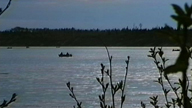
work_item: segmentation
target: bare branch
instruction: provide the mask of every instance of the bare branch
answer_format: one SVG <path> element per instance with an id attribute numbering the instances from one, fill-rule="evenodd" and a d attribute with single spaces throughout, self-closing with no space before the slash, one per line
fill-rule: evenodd
<path id="1" fill-rule="evenodd" d="M 0 16 L 8 9 L 10 5 L 12 0 L 8 0 L 10 1 L 6 4 L 8 5 L 2 10 L 0 7 Z"/>

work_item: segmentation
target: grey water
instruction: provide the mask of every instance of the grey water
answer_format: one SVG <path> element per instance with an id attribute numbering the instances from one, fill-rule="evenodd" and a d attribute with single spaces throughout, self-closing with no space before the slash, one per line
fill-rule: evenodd
<path id="1" fill-rule="evenodd" d="M 4 99 L 8 100 L 14 92 L 18 95 L 16 102 L 12 103 L 10 107 L 13 108 L 72 108 L 76 104 L 74 100 L 69 96 L 69 91 L 66 85 L 67 82 L 70 81 L 73 87 L 77 97 L 83 104 L 83 108 L 99 108 L 99 99 L 98 97 L 102 92 L 101 88 L 99 84 L 96 80 L 96 77 L 100 77 L 100 64 L 102 63 L 105 65 L 107 70 L 109 68 L 109 64 L 107 55 L 106 51 L 104 47 L 62 47 L 58 48 L 52 47 L 32 47 L 28 48 L 20 47 L 14 47 L 11 49 L 0 47 L 0 101 L 1 103 Z M 113 66 L 113 75 L 115 83 L 119 81 L 124 78 L 126 63 L 127 56 L 130 56 L 129 72 L 128 73 L 126 89 L 125 91 L 126 97 L 124 108 L 140 108 L 140 102 L 142 101 L 146 103 L 149 108 L 151 107 L 149 103 L 149 97 L 152 96 L 159 95 L 161 100 L 164 100 L 162 91 L 160 85 L 159 85 L 153 81 L 157 79 L 158 75 L 158 71 L 152 59 L 148 57 L 149 53 L 149 47 L 145 48 L 141 48 L 137 47 L 133 48 L 129 47 L 108 47 L 109 51 L 113 58 L 112 64 Z M 172 64 L 177 56 L 179 52 L 172 52 L 172 48 L 164 48 L 166 58 L 169 58 L 168 64 Z M 68 52 L 73 54 L 73 57 L 67 58 L 62 58 L 57 55 L 61 52 L 65 53 Z M 120 97 L 116 96 L 117 105 L 118 107 L 119 103 Z M 110 96 L 107 96 L 108 100 L 110 100 Z"/>

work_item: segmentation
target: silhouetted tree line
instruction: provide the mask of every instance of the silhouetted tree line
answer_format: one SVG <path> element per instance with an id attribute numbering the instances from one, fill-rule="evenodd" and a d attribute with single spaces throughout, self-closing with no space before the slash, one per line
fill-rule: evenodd
<path id="1" fill-rule="evenodd" d="M 128 28 L 128 27 L 120 29 L 107 29 L 103 30 L 97 29 L 86 29 L 64 28 L 57 29 L 41 28 L 30 28 L 16 27 L 9 30 L 1 31 L 0 34 L 0 46 L 103 46 L 103 43 L 108 46 L 176 46 L 175 42 L 170 41 L 167 37 L 167 36 L 175 34 L 177 34 L 180 32 L 173 28 L 167 25 L 163 26 L 165 27 L 157 27 L 150 29 L 143 29 L 140 27 Z M 169 34 L 172 33 L 174 34 Z"/>

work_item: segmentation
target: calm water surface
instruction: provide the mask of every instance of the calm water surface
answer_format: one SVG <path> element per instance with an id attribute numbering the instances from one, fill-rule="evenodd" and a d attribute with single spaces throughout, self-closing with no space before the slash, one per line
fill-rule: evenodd
<path id="1" fill-rule="evenodd" d="M 109 63 L 108 62 L 107 54 L 104 47 L 100 47 L 96 48 L 90 47 L 72 47 L 50 48 L 14 48 L 12 49 L 0 48 L 0 74 L 0 84 L 0 100 L 3 101 L 3 99 L 10 99 L 12 93 L 17 93 L 18 95 L 17 101 L 11 105 L 11 108 L 72 108 L 75 103 L 69 95 L 69 91 L 66 86 L 66 82 L 70 81 L 75 90 L 78 99 L 82 101 L 84 108 L 99 108 L 99 102 L 98 95 L 101 94 L 101 88 L 96 80 L 96 77 L 100 77 L 100 63 L 103 63 L 108 68 Z M 162 95 L 162 92 L 159 85 L 153 82 L 158 76 L 158 72 L 153 62 L 153 60 L 147 57 L 149 48 L 128 48 L 124 47 L 120 48 L 109 47 L 110 54 L 113 56 L 113 73 L 115 81 L 120 81 L 124 77 L 125 71 L 125 61 L 128 55 L 131 57 L 130 60 L 129 70 L 126 89 L 126 100 L 124 108 L 140 108 L 140 102 L 142 101 L 148 104 L 149 102 L 149 96 L 156 95 Z M 178 54 L 178 52 L 171 52 L 172 48 L 164 48 L 166 57 L 170 59 L 169 64 L 173 63 L 175 58 Z M 61 52 L 68 52 L 73 54 L 73 58 L 59 58 L 58 55 Z M 121 98 L 117 97 L 117 101 Z M 164 98 L 160 96 L 161 100 Z M 108 96 L 109 100 L 111 98 Z"/>

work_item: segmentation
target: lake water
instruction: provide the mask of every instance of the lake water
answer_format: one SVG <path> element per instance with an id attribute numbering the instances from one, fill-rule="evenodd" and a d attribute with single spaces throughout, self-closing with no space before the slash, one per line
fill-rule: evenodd
<path id="1" fill-rule="evenodd" d="M 66 86 L 66 84 L 69 80 L 74 88 L 74 90 L 78 99 L 83 102 L 83 108 L 99 108 L 99 102 L 98 95 L 102 93 L 101 88 L 99 84 L 96 80 L 96 77 L 100 77 L 100 64 L 103 63 L 107 69 L 109 65 L 106 51 L 104 47 L 62 47 L 58 48 L 48 47 L 21 48 L 17 48 L 13 47 L 12 49 L 0 48 L 0 74 L 0 84 L 0 101 L 3 101 L 3 99 L 10 99 L 12 93 L 18 93 L 17 101 L 11 104 L 11 108 L 72 108 L 75 103 L 73 99 L 69 95 L 69 91 Z M 140 102 L 142 101 L 149 105 L 148 107 L 150 108 L 149 101 L 149 97 L 155 95 L 160 95 L 160 99 L 163 100 L 162 92 L 159 85 L 153 81 L 157 79 L 158 75 L 158 72 L 154 63 L 152 59 L 147 57 L 149 48 L 138 48 L 116 47 L 109 47 L 109 51 L 113 58 L 113 73 L 115 81 L 120 81 L 124 77 L 126 64 L 125 61 L 128 55 L 130 58 L 130 62 L 126 88 L 125 92 L 126 98 L 124 108 L 140 108 Z M 170 59 L 169 64 L 173 63 L 175 59 L 179 52 L 172 52 L 172 48 L 164 48 L 166 57 Z M 73 57 L 69 58 L 61 58 L 57 56 L 61 52 L 68 52 L 73 54 Z M 117 96 L 117 102 L 119 99 Z"/>

